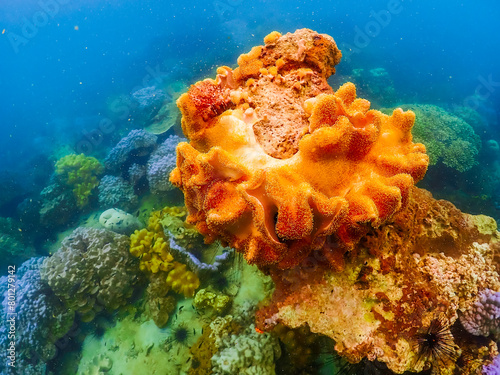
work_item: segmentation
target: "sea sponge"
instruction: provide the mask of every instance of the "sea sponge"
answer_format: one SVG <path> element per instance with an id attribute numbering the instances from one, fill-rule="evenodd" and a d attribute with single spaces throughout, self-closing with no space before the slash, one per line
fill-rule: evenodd
<path id="1" fill-rule="evenodd" d="M 98 177 L 103 173 L 103 165 L 94 157 L 86 157 L 83 153 L 78 155 L 72 154 L 63 157 L 57 161 L 55 166 L 56 168 L 55 172 L 63 181 L 67 185 L 73 187 L 73 193 L 76 199 L 77 205 L 80 209 L 84 207 L 89 203 L 89 198 L 92 193 L 93 189 L 99 185 Z"/>
<path id="2" fill-rule="evenodd" d="M 256 47 L 238 59 L 239 67 L 233 71 L 227 67 L 219 68 L 217 77 L 196 83 L 177 102 L 183 116 L 182 123 L 183 130 L 190 143 L 180 143 L 177 148 L 177 168 L 171 173 L 170 180 L 184 192 L 188 213 L 187 222 L 195 225 L 208 243 L 218 238 L 243 253 L 247 261 L 262 266 L 272 265 L 282 268 L 291 268 L 298 264 L 313 250 L 319 250 L 335 270 L 343 267 L 343 255 L 372 227 L 377 227 L 389 220 L 406 202 L 410 188 L 425 175 L 428 163 L 424 145 L 412 143 L 411 129 L 415 118 L 413 113 L 396 109 L 390 117 L 371 109 L 368 100 L 357 99 L 354 84 L 348 83 L 333 92 L 326 79 L 334 72 L 341 55 L 330 36 L 303 29 L 291 34 L 266 38 L 273 44 Z M 259 70 L 279 66 L 279 75 L 264 74 Z M 248 78 L 255 80 L 247 87 Z"/>
<path id="3" fill-rule="evenodd" d="M 182 294 L 187 298 L 194 296 L 194 291 L 199 287 L 200 283 L 199 279 L 196 274 L 186 269 L 186 265 L 178 262 L 173 262 L 173 268 L 168 274 L 166 281 L 169 286 L 177 293 Z"/>

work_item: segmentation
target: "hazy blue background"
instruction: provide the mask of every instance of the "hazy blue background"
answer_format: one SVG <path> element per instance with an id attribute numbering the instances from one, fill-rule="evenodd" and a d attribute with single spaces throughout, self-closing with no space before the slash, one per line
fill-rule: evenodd
<path id="1" fill-rule="evenodd" d="M 461 103 L 473 94 L 479 84 L 488 96 L 488 111 L 496 118 L 500 94 L 500 41 L 498 25 L 500 6 L 495 0 L 457 2 L 453 1 L 401 0 L 394 5 L 394 1 L 260 1 L 244 2 L 240 0 L 200 1 L 48 0 L 3 0 L 0 5 L 0 169 L 25 174 L 26 182 L 33 169 L 58 155 L 57 149 L 77 148 L 78 142 L 84 139 L 83 131 L 95 129 L 103 118 L 109 117 L 111 101 L 151 82 L 150 72 L 161 72 L 163 79 L 191 82 L 213 72 L 214 66 L 222 64 L 233 65 L 237 56 L 257 44 L 262 44 L 262 38 L 274 29 L 284 33 L 304 27 L 332 35 L 348 58 L 341 63 L 337 71 L 339 75 L 349 75 L 352 69 L 358 67 L 371 68 L 384 67 L 393 79 L 398 95 L 414 102 Z M 371 29 L 375 35 L 365 40 L 360 39 L 358 30 L 366 30 L 380 12 L 390 8 L 399 9 L 379 30 Z M 106 134 L 103 142 L 116 143 L 119 135 Z M 126 124 L 127 118 L 115 123 L 118 134 Z M 485 90 L 483 80 L 498 82 Z M 356 48 L 354 53 L 348 53 L 349 45 Z"/>

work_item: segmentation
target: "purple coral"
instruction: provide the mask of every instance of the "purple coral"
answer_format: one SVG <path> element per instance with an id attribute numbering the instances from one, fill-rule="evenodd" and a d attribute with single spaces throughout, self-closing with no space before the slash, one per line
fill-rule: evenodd
<path id="1" fill-rule="evenodd" d="M 497 355 L 494 359 L 492 363 L 483 367 L 482 372 L 483 375 L 496 375 L 500 374 L 500 355 Z"/>
<path id="2" fill-rule="evenodd" d="M 138 197 L 134 192 L 134 188 L 125 180 L 121 177 L 107 175 L 102 178 L 98 188 L 99 194 L 98 194 L 100 206 L 104 208 L 119 208 L 128 211 L 134 209 L 138 202 Z"/>
<path id="3" fill-rule="evenodd" d="M 171 135 L 153 152 L 148 162 L 147 176 L 151 192 L 159 194 L 157 193 L 165 192 L 174 189 L 174 186 L 170 183 L 169 178 L 170 173 L 176 166 L 176 148 L 179 142 L 186 141 L 186 139 L 179 137 L 175 135 Z"/>
<path id="4" fill-rule="evenodd" d="M 496 339 L 500 339 L 500 292 L 495 292 L 489 289 L 485 289 L 479 296 L 479 298 L 470 309 L 459 318 L 464 328 L 471 334 L 479 336 L 486 336 L 493 335 Z"/>
<path id="5" fill-rule="evenodd" d="M 42 281 L 39 270 L 44 258 L 32 258 L 25 262 L 17 270 L 15 283 L 16 289 L 16 306 L 9 305 L 9 295 L 6 289 L 7 284 L 7 277 L 0 278 L 0 282 L 3 302 L 0 308 L 1 312 L 0 319 L 0 345 L 7 350 L 9 343 L 7 331 L 8 325 L 6 320 L 13 316 L 12 312 L 16 312 L 16 372 L 10 372 L 5 367 L 7 363 L 7 351 L 3 349 L 0 355 L 2 366 L 0 370 L 1 374 L 15 373 L 28 375 L 45 373 L 45 363 L 56 355 L 56 344 L 58 340 L 67 334 L 74 322 L 74 312 L 66 308 L 63 304 L 54 294 L 47 284 Z"/>
<path id="6" fill-rule="evenodd" d="M 124 173 L 124 178 L 128 178 L 128 170 L 133 163 L 142 164 L 146 164 L 148 158 L 151 153 L 156 147 L 157 136 L 141 129 L 137 129 L 131 131 L 126 137 L 122 138 L 116 146 L 110 151 L 105 160 L 105 165 L 107 170 L 116 173 Z"/>

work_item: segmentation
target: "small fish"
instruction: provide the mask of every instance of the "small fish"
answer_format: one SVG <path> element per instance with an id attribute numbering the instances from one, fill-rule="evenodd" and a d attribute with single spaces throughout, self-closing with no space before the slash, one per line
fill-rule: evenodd
<path id="1" fill-rule="evenodd" d="M 191 357 L 189 357 L 185 363 L 188 363 L 191 359 Z"/>
<path id="2" fill-rule="evenodd" d="M 5 34 L 6 29 L 3 29 L 2 31 L 2 35 Z"/>
<path id="3" fill-rule="evenodd" d="M 197 334 L 196 333 L 195 328 L 193 328 L 193 335 Z"/>

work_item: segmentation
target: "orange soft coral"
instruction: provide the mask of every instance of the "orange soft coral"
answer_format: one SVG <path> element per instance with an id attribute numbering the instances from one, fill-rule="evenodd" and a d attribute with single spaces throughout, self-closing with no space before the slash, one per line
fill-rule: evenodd
<path id="1" fill-rule="evenodd" d="M 313 250 L 321 250 L 333 268 L 342 269 L 345 249 L 351 248 L 370 227 L 377 227 L 391 218 L 406 202 L 410 188 L 424 176 L 428 163 L 424 145 L 412 143 L 411 131 L 415 114 L 397 109 L 390 117 L 371 109 L 368 100 L 356 99 L 355 85 L 347 83 L 334 92 L 326 82 L 341 56 L 332 37 L 305 29 L 279 37 L 275 34 L 265 40 L 269 43 L 238 59 L 241 66 L 234 71 L 227 67 L 219 68 L 216 80 L 207 79 L 194 85 L 177 101 L 183 115 L 182 126 L 191 143 L 181 143 L 177 150 L 177 168 L 171 173 L 171 181 L 183 190 L 189 215 L 187 219 L 210 241 L 219 238 L 244 253 L 246 260 L 261 266 L 274 264 L 281 268 L 289 268 L 298 264 Z"/>

